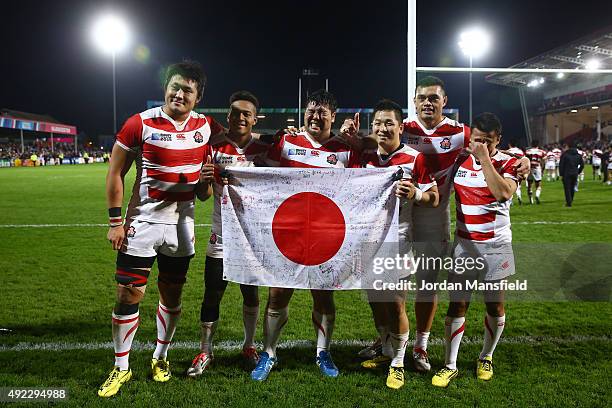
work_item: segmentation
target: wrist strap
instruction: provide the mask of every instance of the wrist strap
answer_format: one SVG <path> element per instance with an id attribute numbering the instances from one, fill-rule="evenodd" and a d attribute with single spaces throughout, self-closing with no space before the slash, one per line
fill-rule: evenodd
<path id="1" fill-rule="evenodd" d="M 109 226 L 111 227 L 115 227 L 123 225 L 123 220 L 121 216 L 121 207 L 113 207 L 108 209 L 109 219 Z"/>
<path id="2" fill-rule="evenodd" d="M 423 195 L 423 191 L 418 188 L 416 188 L 414 198 L 413 196 L 414 201 L 419 202 L 422 200 Z"/>

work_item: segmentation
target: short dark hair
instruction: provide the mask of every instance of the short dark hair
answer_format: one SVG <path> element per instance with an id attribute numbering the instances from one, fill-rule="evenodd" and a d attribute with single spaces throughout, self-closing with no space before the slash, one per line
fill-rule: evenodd
<path id="1" fill-rule="evenodd" d="M 390 111 L 394 112 L 397 119 L 401 124 L 403 119 L 403 114 L 401 106 L 392 100 L 384 98 L 379 101 L 374 108 L 372 116 L 375 116 L 378 111 Z"/>
<path id="2" fill-rule="evenodd" d="M 306 105 L 312 102 L 316 105 L 327 106 L 333 114 L 337 109 L 337 102 L 335 96 L 331 93 L 323 89 L 321 89 L 316 91 L 309 95 L 306 101 Z"/>
<path id="3" fill-rule="evenodd" d="M 539 140 L 537 139 L 533 139 L 531 145 L 531 147 L 538 147 L 539 145 Z"/>
<path id="4" fill-rule="evenodd" d="M 415 92 L 416 95 L 416 89 L 420 87 L 423 87 L 438 86 L 441 88 L 445 95 L 446 95 L 446 93 L 445 84 L 443 80 L 435 76 L 426 76 L 422 78 L 416 83 Z"/>
<path id="5" fill-rule="evenodd" d="M 233 102 L 237 101 L 241 101 L 240 100 L 251 102 L 255 107 L 256 113 L 259 109 L 259 102 L 256 96 L 252 93 L 248 91 L 244 90 L 234 92 L 230 97 L 229 100 L 230 106 Z"/>
<path id="6" fill-rule="evenodd" d="M 486 133 L 493 131 L 498 135 L 501 135 L 502 131 L 502 126 L 501 122 L 497 116 L 493 113 L 489 112 L 484 112 L 474 117 L 471 125 L 471 129 L 478 129 Z"/>
<path id="7" fill-rule="evenodd" d="M 207 80 L 206 76 L 200 63 L 190 60 L 186 60 L 181 62 L 172 64 L 167 67 L 165 71 L 163 87 L 165 92 L 169 83 L 173 76 L 178 75 L 182 76 L 183 78 L 192 80 L 197 83 L 197 96 L 201 98 Z"/>

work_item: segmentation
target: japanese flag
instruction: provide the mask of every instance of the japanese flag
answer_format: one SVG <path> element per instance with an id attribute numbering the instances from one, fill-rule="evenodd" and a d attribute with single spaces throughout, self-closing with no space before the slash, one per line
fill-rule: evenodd
<path id="1" fill-rule="evenodd" d="M 225 186 L 221 199 L 223 238 L 224 279 L 251 285 L 296 288 L 327 289 L 361 289 L 372 278 L 369 265 L 374 257 L 392 256 L 397 253 L 399 203 L 394 194 L 396 168 L 354 169 L 300 168 L 248 168 L 228 167 L 231 177 L 231 185 Z"/>

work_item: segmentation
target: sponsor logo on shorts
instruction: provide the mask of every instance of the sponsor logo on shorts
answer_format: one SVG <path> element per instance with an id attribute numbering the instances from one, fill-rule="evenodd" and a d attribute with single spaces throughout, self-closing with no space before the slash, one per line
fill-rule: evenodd
<path id="1" fill-rule="evenodd" d="M 509 268 L 510 264 L 509 261 L 505 261 L 502 265 L 502 269 L 506 269 Z"/>
<path id="2" fill-rule="evenodd" d="M 212 233 L 210 237 L 209 243 L 212 244 L 216 244 L 217 240 L 217 235 L 214 233 Z"/>
<path id="3" fill-rule="evenodd" d="M 306 154 L 306 149 L 289 149 L 288 151 L 288 155 L 291 156 L 305 156 Z"/>
<path id="4" fill-rule="evenodd" d="M 127 237 L 130 238 L 134 237 L 136 233 L 134 226 L 130 226 L 126 234 Z"/>
<path id="5" fill-rule="evenodd" d="M 334 154 L 329 154 L 327 158 L 327 162 L 332 165 L 333 165 L 337 164 L 338 160 L 337 156 Z"/>
<path id="6" fill-rule="evenodd" d="M 444 137 L 440 143 L 440 147 L 445 150 L 447 150 L 451 148 L 451 142 L 450 138 L 446 137 Z"/>
<path id="7" fill-rule="evenodd" d="M 204 139 L 203 135 L 198 131 L 196 131 L 196 133 L 194 135 L 194 141 L 197 143 L 203 143 Z"/>

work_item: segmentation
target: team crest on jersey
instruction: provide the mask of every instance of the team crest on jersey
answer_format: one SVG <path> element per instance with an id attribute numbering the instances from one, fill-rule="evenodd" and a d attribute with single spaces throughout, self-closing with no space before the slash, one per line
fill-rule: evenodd
<path id="1" fill-rule="evenodd" d="M 451 148 L 451 142 L 450 138 L 446 137 L 444 137 L 440 143 L 440 147 L 445 150 L 447 150 Z"/>
<path id="2" fill-rule="evenodd" d="M 126 236 L 129 238 L 131 238 L 135 236 L 136 232 L 135 228 L 132 226 L 131 225 L 127 231 Z"/>
<path id="3" fill-rule="evenodd" d="M 197 143 L 203 143 L 204 139 L 203 135 L 198 131 L 196 131 L 194 135 L 194 141 Z"/>
<path id="4" fill-rule="evenodd" d="M 306 149 L 289 149 L 288 151 L 288 155 L 291 156 L 299 156 L 297 155 L 305 156 L 306 154 Z"/>
<path id="5" fill-rule="evenodd" d="M 432 142 L 431 138 L 427 137 L 423 139 L 423 143 L 426 144 L 432 144 Z"/>
<path id="6" fill-rule="evenodd" d="M 338 161 L 338 159 L 336 155 L 334 154 L 330 154 L 327 158 L 327 162 L 332 165 L 336 165 Z"/>
<path id="7" fill-rule="evenodd" d="M 217 235 L 214 233 L 212 233 L 210 237 L 209 243 L 214 245 L 215 244 L 217 243 Z"/>

